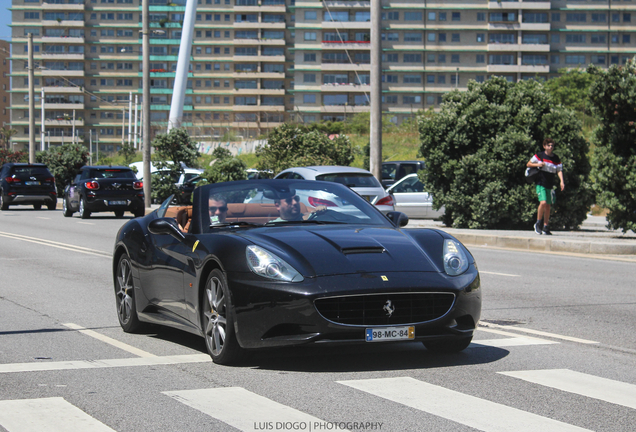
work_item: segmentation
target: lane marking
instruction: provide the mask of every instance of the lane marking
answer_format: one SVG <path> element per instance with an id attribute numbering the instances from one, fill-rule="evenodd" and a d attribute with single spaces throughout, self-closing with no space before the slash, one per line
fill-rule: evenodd
<path id="1" fill-rule="evenodd" d="M 600 400 L 634 409 L 636 409 L 636 385 L 626 383 L 573 371 L 568 369 L 554 369 L 550 370 L 536 370 L 504 372 L 497 372 L 501 374 L 544 386 Z"/>
<path id="2" fill-rule="evenodd" d="M 67 323 L 63 325 L 71 329 L 76 330 L 80 333 L 89 336 L 118 348 L 136 355 L 140 357 L 156 357 L 155 355 L 109 337 L 96 332 L 92 330 L 85 329 L 85 328 L 73 323 Z"/>
<path id="3" fill-rule="evenodd" d="M 44 217 L 37 217 L 38 219 L 49 220 L 50 220 L 50 218 Z"/>
<path id="4" fill-rule="evenodd" d="M 83 247 L 64 243 L 43 239 L 16 234 L 0 232 L 0 237 L 4 237 L 38 244 L 57 248 L 77 252 L 96 256 L 112 258 L 112 253 L 101 251 Z"/>
<path id="5" fill-rule="evenodd" d="M 586 429 L 476 397 L 407 377 L 338 381 L 339 383 L 388 400 L 453 421 L 484 432 L 531 432 L 542 431 L 559 432 L 590 431 Z M 390 409 L 385 405 L 383 409 Z"/>
<path id="6" fill-rule="evenodd" d="M 522 332 L 541 336 L 564 340 L 574 342 L 585 344 L 598 344 L 601 342 L 587 340 L 568 336 L 551 333 L 542 331 L 525 328 L 521 327 L 511 326 L 504 326 L 496 324 L 484 322 L 480 322 L 479 325 L 481 327 L 493 328 L 498 329 L 503 329 Z M 486 329 L 480 328 L 482 330 Z M 493 332 L 492 330 L 489 331 Z"/>
<path id="7" fill-rule="evenodd" d="M 485 328 L 481 327 L 480 323 L 479 331 L 506 336 L 508 336 L 513 338 L 517 338 L 521 337 L 521 336 L 515 333 L 508 332 L 500 330 L 490 329 Z M 535 340 L 545 342 L 550 342 L 545 339 L 530 337 L 532 336 L 529 336 L 525 337 L 529 340 Z"/>
<path id="8" fill-rule="evenodd" d="M 535 338 L 521 337 L 515 337 L 511 338 L 492 339 L 484 340 L 473 340 L 469 347 L 473 347 L 478 348 L 482 346 L 495 347 L 499 348 L 519 346 L 545 345 L 554 344 L 559 344 L 559 342 L 540 339 Z"/>
<path id="9" fill-rule="evenodd" d="M 86 222 L 79 221 L 76 223 L 80 224 L 91 225 L 95 225 L 94 223 Z"/>
<path id="10" fill-rule="evenodd" d="M 190 363 L 212 362 L 209 354 L 191 354 L 189 355 L 158 356 L 150 357 L 142 357 L 115 359 L 75 361 L 43 362 L 36 362 L 5 364 L 0 364 L 0 373 L 34 372 L 47 371 L 90 369 L 125 367 L 166 365 Z"/>
<path id="11" fill-rule="evenodd" d="M 290 407 L 279 403 L 239 387 L 226 387 L 209 389 L 174 391 L 168 391 L 162 393 L 176 400 L 223 422 L 241 431 L 251 431 L 267 429 L 270 424 L 269 430 L 281 430 L 285 427 L 274 427 L 278 424 L 304 425 L 303 430 L 318 430 L 317 425 L 333 424 Z M 347 430 L 338 428 L 338 432 Z"/>
<path id="12" fill-rule="evenodd" d="M 503 276 L 512 277 L 520 277 L 520 275 L 510 274 L 501 273 L 484 271 L 479 271 L 480 274 L 487 274 Z"/>
<path id="13" fill-rule="evenodd" d="M 9 400 L 0 401 L 0 425 L 8 431 L 13 432 L 52 431 L 61 432 L 115 432 L 114 430 L 60 397 L 37 399 Z"/>

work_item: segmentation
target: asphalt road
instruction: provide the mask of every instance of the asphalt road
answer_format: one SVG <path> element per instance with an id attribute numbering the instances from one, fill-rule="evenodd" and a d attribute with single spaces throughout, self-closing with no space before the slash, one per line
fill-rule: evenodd
<path id="1" fill-rule="evenodd" d="M 202 338 L 174 330 L 160 329 L 148 334 L 132 335 L 121 332 L 116 317 L 110 257 L 115 234 L 124 221 L 103 213 L 86 220 L 62 217 L 61 211 L 38 211 L 17 207 L 0 213 L 0 429 L 13 432 L 50 430 L 73 431 L 175 431 L 292 430 L 469 431 L 629 431 L 636 425 L 636 337 L 633 324 L 636 313 L 635 267 L 633 263 L 471 247 L 480 269 L 484 299 L 482 321 L 472 346 L 456 355 L 433 355 L 419 344 L 372 344 L 353 347 L 315 347 L 270 351 L 254 356 L 246 366 L 222 367 L 209 361 Z"/>

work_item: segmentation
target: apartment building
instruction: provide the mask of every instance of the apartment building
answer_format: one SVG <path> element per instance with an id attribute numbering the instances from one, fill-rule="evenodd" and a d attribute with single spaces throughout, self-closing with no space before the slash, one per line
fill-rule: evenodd
<path id="1" fill-rule="evenodd" d="M 198 0 L 183 124 L 193 136 L 222 137 L 228 133 L 253 138 L 286 121 L 313 122 L 325 120 L 341 120 L 369 109 L 370 85 L 370 1 L 353 0 Z M 383 111 L 398 124 L 419 110 L 439 106 L 443 94 L 454 89 L 465 89 L 469 80 L 483 81 L 496 74 L 514 82 L 530 78 L 547 79 L 563 68 L 584 67 L 592 62 L 602 67 L 624 63 L 636 53 L 636 0 L 487 1 L 483 0 L 382 0 Z M 40 123 L 40 90 L 44 88 L 46 141 L 52 145 L 74 139 L 99 141 L 101 151 L 115 151 L 122 142 L 128 141 L 129 101 L 142 95 L 141 0 L 12 0 L 13 60 L 12 126 L 19 131 L 17 142 L 28 143 L 27 33 L 34 33 L 35 83 L 38 136 Z M 150 0 L 151 126 L 153 134 L 167 127 L 186 0 Z"/>
<path id="2" fill-rule="evenodd" d="M 10 45 L 8 41 L 4 40 L 0 40 L 0 128 L 10 124 L 10 92 L 11 89 L 10 84 Z"/>

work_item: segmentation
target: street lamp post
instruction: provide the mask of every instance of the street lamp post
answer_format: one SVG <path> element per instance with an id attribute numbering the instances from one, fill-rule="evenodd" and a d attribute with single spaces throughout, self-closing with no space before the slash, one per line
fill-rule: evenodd
<path id="1" fill-rule="evenodd" d="M 150 49 L 149 38 L 149 0 L 142 0 L 142 65 L 143 71 L 142 76 L 143 98 L 142 102 L 143 120 L 142 130 L 143 140 L 143 168 L 144 178 L 143 185 L 145 205 L 147 209 L 151 204 L 151 180 L 150 165 L 151 161 L 150 136 L 150 122 L 151 118 L 150 111 L 150 91 L 149 87 L 150 83 L 150 64 L 149 53 Z"/>

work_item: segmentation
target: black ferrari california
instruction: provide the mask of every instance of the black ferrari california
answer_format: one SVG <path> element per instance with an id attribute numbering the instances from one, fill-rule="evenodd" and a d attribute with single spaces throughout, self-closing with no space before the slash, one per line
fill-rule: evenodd
<path id="1" fill-rule="evenodd" d="M 114 285 L 118 317 L 124 332 L 136 332 L 149 323 L 169 326 L 203 336 L 209 353 L 216 363 L 227 364 L 238 361 L 247 350 L 315 343 L 387 343 L 399 341 L 422 342 L 430 351 L 453 352 L 462 350 L 470 344 L 481 310 L 480 277 L 473 257 L 461 243 L 445 232 L 432 229 L 403 229 L 409 220 L 403 213 L 391 212 L 386 216 L 346 186 L 330 182 L 299 180 L 248 180 L 202 186 L 195 189 L 191 206 L 172 206 L 170 197 L 155 212 L 125 223 L 117 234 L 113 258 Z"/>

